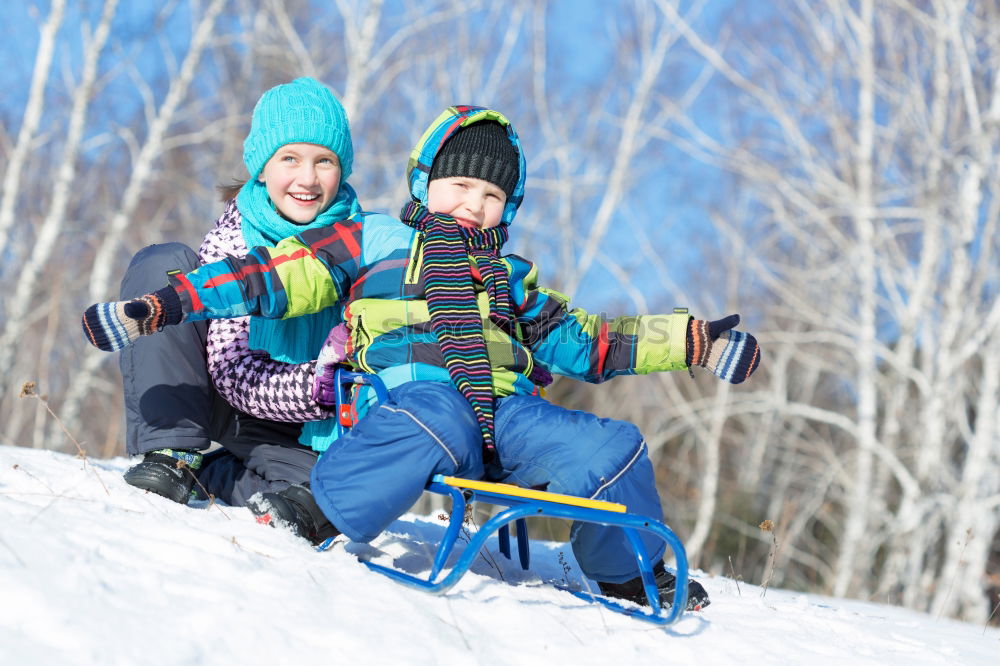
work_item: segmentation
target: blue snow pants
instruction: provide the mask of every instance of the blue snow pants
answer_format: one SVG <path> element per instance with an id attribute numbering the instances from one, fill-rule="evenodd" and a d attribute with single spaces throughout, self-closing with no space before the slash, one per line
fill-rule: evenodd
<path id="1" fill-rule="evenodd" d="M 460 392 L 447 383 L 415 380 L 391 390 L 388 401 L 371 410 L 352 430 L 321 455 L 311 474 L 311 487 L 318 505 L 331 522 L 354 542 L 369 542 L 412 506 L 434 473 L 510 483 L 525 487 L 542 487 L 551 492 L 626 504 L 629 511 L 661 520 L 662 512 L 646 444 L 635 425 L 553 405 L 540 397 L 516 395 L 496 400 L 495 438 L 499 461 L 484 467 L 481 433 L 472 408 Z M 622 529 L 588 523 L 573 523 L 570 536 L 574 554 L 585 575 L 601 582 L 622 582 L 640 575 L 633 554 Z M 659 539 L 643 535 L 653 563 L 662 558 L 665 546 Z"/>

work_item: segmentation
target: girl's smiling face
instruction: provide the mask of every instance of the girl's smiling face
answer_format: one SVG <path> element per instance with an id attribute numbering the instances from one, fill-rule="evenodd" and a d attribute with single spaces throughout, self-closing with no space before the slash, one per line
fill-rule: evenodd
<path id="1" fill-rule="evenodd" d="M 307 143 L 290 143 L 280 147 L 267 162 L 257 179 L 266 185 L 267 192 L 279 213 L 289 221 L 302 224 L 311 222 L 330 205 L 337 196 L 341 178 L 341 166 L 337 155 L 326 147 Z"/>
<path id="2" fill-rule="evenodd" d="M 503 190 L 492 183 L 476 178 L 460 176 L 460 177 L 437 178 L 428 183 L 427 206 L 430 212 L 451 215 L 461 226 L 478 229 L 488 229 L 496 226 L 500 223 L 507 197 Z"/>

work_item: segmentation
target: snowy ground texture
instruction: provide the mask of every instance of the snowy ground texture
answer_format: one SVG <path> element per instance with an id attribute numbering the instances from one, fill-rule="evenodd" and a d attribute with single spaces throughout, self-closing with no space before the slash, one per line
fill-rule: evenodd
<path id="1" fill-rule="evenodd" d="M 566 544 L 534 542 L 531 573 L 497 555 L 502 574 L 482 560 L 444 597 L 410 589 L 366 569 L 356 557 L 372 557 L 415 572 L 429 568 L 429 545 L 444 529 L 437 519 L 406 515 L 370 547 L 347 545 L 321 554 L 288 533 L 256 525 L 248 510 L 202 503 L 190 509 L 133 489 L 120 480 L 128 460 L 87 461 L 52 452 L 0 446 L 0 665 L 273 664 L 572 664 L 576 666 L 628 664 L 994 664 L 1000 663 L 1000 630 L 945 620 L 889 606 L 828 598 L 759 587 L 704 575 L 699 577 L 711 595 L 713 605 L 667 629 L 619 615 L 553 588 L 544 581 L 580 584 L 580 574 Z"/>

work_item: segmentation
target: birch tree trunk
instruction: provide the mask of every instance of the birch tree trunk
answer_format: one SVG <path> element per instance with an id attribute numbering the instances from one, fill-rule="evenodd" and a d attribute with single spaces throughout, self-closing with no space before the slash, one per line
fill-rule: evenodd
<path id="1" fill-rule="evenodd" d="M 113 268 L 119 264 L 114 259 L 120 247 L 123 232 L 132 219 L 143 190 L 152 174 L 156 160 L 162 156 L 164 142 L 171 124 L 192 83 L 204 50 L 209 46 L 217 18 L 222 10 L 226 0 L 213 0 L 206 8 L 195 29 L 186 55 L 176 77 L 172 81 L 163 102 L 153 117 L 144 143 L 133 164 L 129 180 L 124 190 L 119 208 L 112 217 L 96 254 L 88 283 L 88 296 L 91 302 L 117 299 L 117 290 L 112 288 Z M 92 384 L 92 377 L 109 356 L 89 354 L 80 369 L 73 377 L 60 411 L 61 418 L 68 423 L 76 423 L 84 400 Z M 50 429 L 50 435 L 59 427 L 54 423 Z"/>
<path id="2" fill-rule="evenodd" d="M 85 40 L 84 61 L 81 80 L 75 87 L 67 132 L 58 171 L 53 183 L 50 207 L 33 243 L 30 257 L 16 279 L 13 298 L 7 303 L 5 320 L 6 325 L 0 338 L 0 376 L 8 376 L 17 348 L 16 342 L 24 333 L 34 298 L 39 289 L 39 276 L 57 248 L 57 240 L 66 225 L 66 213 L 73 184 L 78 177 L 76 164 L 97 73 L 97 62 L 103 52 L 117 7 L 117 0 L 106 0 L 100 21 L 92 34 Z"/>
<path id="3" fill-rule="evenodd" d="M 40 32 L 39 42 L 28 99 L 16 142 L 7 161 L 0 204 L 0 245 L 10 248 L 9 235 L 10 229 L 15 219 L 14 207 L 21 188 L 21 182 L 27 157 L 41 120 L 45 90 L 49 77 L 49 72 L 54 55 L 56 37 L 62 23 L 65 9 L 65 0 L 53 0 L 50 7 L 50 13 Z"/>
<path id="4" fill-rule="evenodd" d="M 858 412 L 857 417 L 858 439 L 850 496 L 835 577 L 832 588 L 834 595 L 845 596 L 851 589 L 851 584 L 858 571 L 859 552 L 871 528 L 868 513 L 873 473 L 877 400 L 876 389 L 876 303 L 877 293 L 875 238 L 871 216 L 874 209 L 872 164 L 874 157 L 874 29 L 872 0 L 861 0 L 860 16 L 848 16 L 848 22 L 857 25 L 854 32 L 858 45 L 858 127 L 857 148 L 855 153 L 857 200 L 854 216 L 858 255 L 859 300 L 858 363 Z"/>

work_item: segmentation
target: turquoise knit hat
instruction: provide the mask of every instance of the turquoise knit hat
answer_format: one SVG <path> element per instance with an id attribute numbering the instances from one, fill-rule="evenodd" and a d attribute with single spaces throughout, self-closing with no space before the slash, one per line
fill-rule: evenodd
<path id="1" fill-rule="evenodd" d="M 289 143 L 309 143 L 327 147 L 338 156 L 341 166 L 341 183 L 345 182 L 351 173 L 353 164 L 353 149 L 348 120 L 344 108 L 328 88 L 313 78 L 305 77 L 271 88 L 260 97 L 253 112 L 250 132 L 244 141 L 244 160 L 252 181 L 256 179 L 265 164 L 280 147 Z"/>

